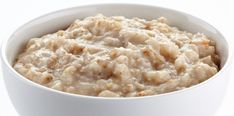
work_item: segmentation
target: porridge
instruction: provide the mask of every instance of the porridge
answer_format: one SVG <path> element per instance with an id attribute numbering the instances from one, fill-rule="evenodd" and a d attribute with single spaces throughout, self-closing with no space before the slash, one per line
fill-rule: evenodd
<path id="1" fill-rule="evenodd" d="M 106 97 L 128 97 L 145 96 L 165 93 L 186 88 L 205 81 L 218 72 L 219 68 L 219 57 L 215 51 L 215 42 L 205 35 L 201 33 L 193 34 L 189 32 L 179 30 L 178 28 L 169 26 L 166 18 L 162 17 L 149 21 L 144 19 L 136 18 L 129 19 L 122 16 L 114 16 L 108 17 L 98 14 L 98 15 L 75 21 L 65 30 L 60 30 L 54 33 L 45 35 L 39 38 L 33 38 L 28 41 L 23 52 L 19 54 L 13 66 L 15 70 L 28 79 L 32 81 L 47 87 L 65 92 L 84 95 Z"/>

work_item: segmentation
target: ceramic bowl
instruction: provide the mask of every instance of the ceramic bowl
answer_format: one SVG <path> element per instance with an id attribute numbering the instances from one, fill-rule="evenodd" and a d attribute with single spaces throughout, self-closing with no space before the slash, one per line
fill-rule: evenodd
<path id="1" fill-rule="evenodd" d="M 213 116 L 220 104 L 224 95 L 226 84 L 229 74 L 231 62 L 231 51 L 229 43 L 219 31 L 211 25 L 200 19 L 188 14 L 174 10 L 160 7 L 135 4 L 99 4 L 97 5 L 92 5 L 75 7 L 53 12 L 35 19 L 25 24 L 16 30 L 8 39 L 3 42 L 1 50 L 2 68 L 6 87 L 12 102 L 19 115 L 24 116 L 102 116 Z M 211 78 L 197 85 L 178 91 L 157 95 L 141 97 L 117 98 L 111 98 L 95 97 L 71 94 L 53 90 L 30 81 L 15 71 L 12 66 L 16 56 L 28 40 L 33 37 L 39 37 L 46 34 L 54 32 L 59 29 L 63 29 L 73 22 L 76 18 L 84 18 L 90 16 L 96 15 L 98 12 L 108 16 L 115 15 L 121 15 L 129 18 L 136 17 L 147 19 L 153 19 L 162 16 L 166 17 L 170 21 L 170 25 L 178 27 L 182 30 L 196 33 L 197 32 L 202 32 L 209 36 L 216 41 L 217 45 L 216 46 L 217 52 L 221 57 L 221 70 Z"/>

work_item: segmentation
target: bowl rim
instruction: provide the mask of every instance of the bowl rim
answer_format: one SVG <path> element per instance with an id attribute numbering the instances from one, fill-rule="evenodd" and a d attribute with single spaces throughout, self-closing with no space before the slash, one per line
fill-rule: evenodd
<path id="1" fill-rule="evenodd" d="M 1 46 L 1 56 L 2 66 L 5 65 L 7 70 L 11 72 L 8 73 L 13 73 L 13 75 L 17 76 L 18 79 L 24 83 L 37 88 L 40 89 L 56 94 L 71 97 L 87 99 L 104 100 L 129 100 L 142 99 L 158 97 L 162 97 L 181 93 L 193 90 L 193 89 L 209 83 L 216 78 L 219 78 L 231 64 L 232 54 L 231 50 L 232 50 L 228 40 L 223 35 L 222 33 L 212 25 L 203 20 L 199 18 L 184 12 L 173 9 L 160 6 L 146 4 L 132 3 L 99 3 L 95 4 L 92 4 L 76 6 L 61 9 L 48 13 L 45 14 L 35 18 L 25 23 L 16 29 L 8 38 L 3 40 Z M 208 79 L 202 82 L 187 88 L 181 89 L 183 90 L 178 90 L 170 92 L 159 94 L 146 96 L 132 97 L 104 97 L 92 96 L 76 94 L 61 91 L 52 89 L 53 88 L 46 87 L 30 80 L 26 78 L 15 70 L 9 62 L 6 57 L 6 49 L 8 41 L 14 36 L 16 32 L 18 32 L 22 28 L 33 22 L 41 19 L 42 18 L 47 17 L 54 14 L 59 13 L 66 11 L 82 8 L 101 7 L 103 6 L 120 6 L 141 7 L 147 7 L 158 8 L 163 10 L 167 10 L 167 11 L 179 13 L 196 19 L 199 20 L 208 25 L 217 31 L 217 32 L 227 44 L 227 58 L 222 68 L 214 75 Z"/>

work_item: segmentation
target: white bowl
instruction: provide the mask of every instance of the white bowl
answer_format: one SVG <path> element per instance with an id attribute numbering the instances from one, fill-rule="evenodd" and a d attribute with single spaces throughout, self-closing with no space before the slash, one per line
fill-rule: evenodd
<path id="1" fill-rule="evenodd" d="M 102 4 L 98 5 L 93 5 L 70 8 L 51 13 L 37 18 L 22 26 L 13 33 L 11 37 L 4 42 L 2 46 L 1 53 L 3 74 L 6 86 L 10 97 L 18 113 L 22 116 L 95 116 L 93 115 L 100 116 L 213 116 L 220 104 L 225 91 L 226 83 L 228 78 L 231 62 L 231 50 L 229 44 L 219 31 L 212 26 L 202 20 L 187 14 L 173 10 L 159 7 L 133 4 Z M 147 19 L 151 19 L 163 16 L 169 19 L 171 25 L 176 26 L 183 30 L 191 32 L 202 32 L 214 39 L 217 43 L 217 51 L 221 58 L 221 70 L 211 78 L 197 85 L 183 90 L 159 95 L 133 98 L 104 98 L 70 94 L 50 89 L 30 81 L 19 74 L 12 68 L 12 64 L 16 56 L 26 42 L 33 37 L 39 37 L 42 35 L 49 33 L 54 32 L 67 26 L 73 21 L 78 18 L 82 18 L 94 15 L 98 13 L 102 13 L 107 16 L 114 15 L 122 15 L 128 17 L 138 17 Z"/>

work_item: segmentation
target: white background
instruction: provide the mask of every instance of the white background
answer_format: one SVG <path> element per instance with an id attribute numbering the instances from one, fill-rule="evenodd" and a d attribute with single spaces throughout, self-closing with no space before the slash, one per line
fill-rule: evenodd
<path id="1" fill-rule="evenodd" d="M 8 38 L 10 35 L 16 28 L 32 19 L 49 12 L 70 7 L 88 4 L 103 3 L 112 3 L 115 1 L 99 0 L 95 0 L 97 1 L 92 0 L 88 1 L 88 0 L 83 1 L 79 0 L 37 0 L 39 1 L 31 0 L 0 0 L 0 43 L 4 39 Z M 202 19 L 208 22 L 213 25 L 221 31 L 226 37 L 233 46 L 234 44 L 234 12 L 233 14 L 234 8 L 234 2 L 231 0 L 151 0 L 153 1 L 147 0 L 138 0 L 136 3 L 136 0 L 118 0 L 118 2 L 122 2 L 147 4 L 166 7 L 178 10 L 189 13 Z M 227 93 L 223 102 L 223 103 L 215 116 L 234 116 L 234 80 L 233 78 L 234 74 L 232 74 L 229 83 Z M 0 116 L 18 116 L 9 99 L 3 82 L 2 76 L 0 70 Z"/>

